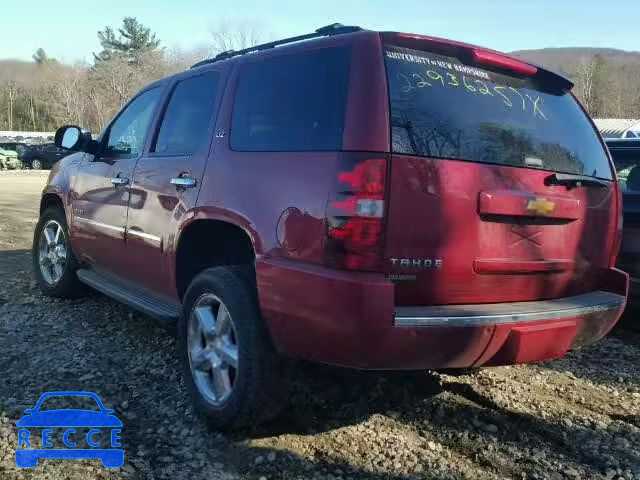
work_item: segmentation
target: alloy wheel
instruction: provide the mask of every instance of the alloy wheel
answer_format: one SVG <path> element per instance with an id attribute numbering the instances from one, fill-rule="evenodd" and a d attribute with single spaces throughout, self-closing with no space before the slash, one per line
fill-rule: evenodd
<path id="1" fill-rule="evenodd" d="M 62 279 L 67 258 L 67 249 L 66 236 L 63 227 L 55 220 L 49 220 L 44 226 L 41 232 L 38 247 L 38 258 L 40 269 L 42 276 L 47 283 L 51 285 L 57 284 Z"/>
<path id="2" fill-rule="evenodd" d="M 216 406 L 222 405 L 232 393 L 238 370 L 239 356 L 238 340 L 234 322 L 227 308 L 220 298 L 213 294 L 204 294 L 196 302 L 191 312 L 189 320 L 187 336 L 189 362 L 191 373 L 198 391 L 207 401 Z"/>

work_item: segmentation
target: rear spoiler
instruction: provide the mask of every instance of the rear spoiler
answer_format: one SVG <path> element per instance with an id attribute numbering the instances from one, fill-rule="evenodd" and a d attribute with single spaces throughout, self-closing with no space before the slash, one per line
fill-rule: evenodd
<path id="1" fill-rule="evenodd" d="M 571 90 L 574 84 L 570 79 L 556 72 L 501 52 L 470 44 L 436 37 L 395 32 L 381 32 L 380 34 L 383 42 L 414 49 L 421 50 L 427 49 L 434 50 L 459 58 L 468 64 L 486 68 L 504 71 L 521 76 L 534 76 L 545 85 L 554 87 L 560 90 Z"/>

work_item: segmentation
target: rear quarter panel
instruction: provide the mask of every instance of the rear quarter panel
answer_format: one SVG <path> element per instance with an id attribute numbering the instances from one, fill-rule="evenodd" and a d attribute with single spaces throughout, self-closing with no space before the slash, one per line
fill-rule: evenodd
<path id="1" fill-rule="evenodd" d="M 274 56 L 349 44 L 352 48 L 352 55 L 343 139 L 343 150 L 388 151 L 389 143 L 386 82 L 378 34 L 369 31 L 355 34 L 342 35 L 304 44 L 289 46 L 284 51 L 275 51 L 238 60 L 230 74 L 215 131 L 223 130 L 228 133 L 222 138 L 215 138 L 210 157 L 205 172 L 194 217 L 228 221 L 242 227 L 253 240 L 257 257 L 272 257 L 318 263 L 323 262 L 323 241 L 324 223 L 329 192 L 338 172 L 338 152 L 253 152 L 233 151 L 230 146 L 232 109 L 240 72 L 246 61 L 262 61 Z"/>

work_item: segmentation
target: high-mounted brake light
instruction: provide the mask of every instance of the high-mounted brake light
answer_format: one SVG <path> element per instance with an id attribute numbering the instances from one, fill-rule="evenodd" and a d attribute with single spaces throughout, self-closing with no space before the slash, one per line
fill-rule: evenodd
<path id="1" fill-rule="evenodd" d="M 369 154 L 343 153 L 340 162 L 340 170 L 327 209 L 327 223 L 325 247 L 325 258 L 329 264 L 343 268 L 369 270 L 378 267 L 382 254 L 383 219 L 385 210 L 385 184 L 387 165 L 387 158 L 370 158 Z"/>
<path id="2" fill-rule="evenodd" d="M 476 62 L 495 66 L 506 69 L 526 75 L 535 75 L 538 71 L 537 67 L 503 55 L 493 52 L 476 48 L 472 50 L 474 59 Z"/>
<path id="3" fill-rule="evenodd" d="M 526 75 L 534 75 L 538 72 L 538 68 L 525 62 L 510 57 L 506 55 L 469 44 L 452 40 L 423 35 L 400 33 L 389 32 L 382 34 L 388 39 L 416 45 L 425 44 L 440 45 L 454 48 L 461 52 L 471 52 L 476 62 L 495 66 L 506 69 Z"/>

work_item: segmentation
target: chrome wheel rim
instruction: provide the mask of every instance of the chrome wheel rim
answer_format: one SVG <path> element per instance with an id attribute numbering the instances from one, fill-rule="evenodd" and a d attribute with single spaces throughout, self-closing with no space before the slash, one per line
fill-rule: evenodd
<path id="1" fill-rule="evenodd" d="M 216 406 L 223 404 L 232 393 L 238 370 L 239 351 L 235 325 L 225 304 L 216 296 L 212 294 L 204 294 L 196 301 L 189 318 L 187 337 L 189 363 L 192 377 L 199 392 L 207 401 Z"/>
<path id="2" fill-rule="evenodd" d="M 63 276 L 66 263 L 67 253 L 67 247 L 65 233 L 63 227 L 55 220 L 49 220 L 42 229 L 40 236 L 38 247 L 38 258 L 40 269 L 42 276 L 47 283 L 51 285 L 57 284 Z"/>

